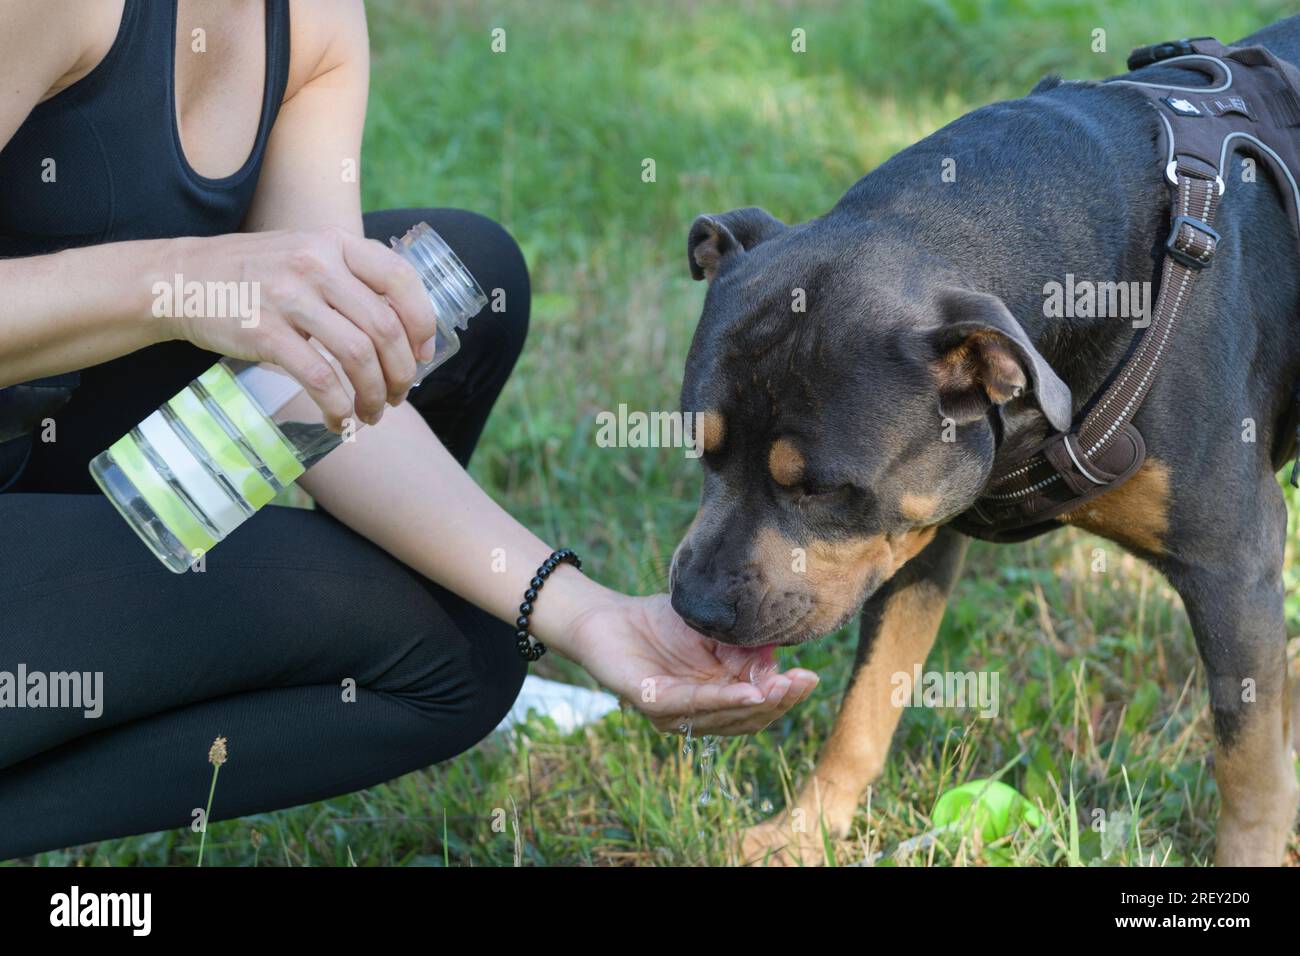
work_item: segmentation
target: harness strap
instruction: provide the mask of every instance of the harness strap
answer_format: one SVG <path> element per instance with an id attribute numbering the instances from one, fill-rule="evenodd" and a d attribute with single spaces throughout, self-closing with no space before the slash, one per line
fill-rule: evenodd
<path id="1" fill-rule="evenodd" d="M 1131 422 L 1151 386 L 1200 272 L 1212 261 L 1219 237 L 1212 227 L 1219 200 L 1217 182 L 1180 166 L 1177 171 L 1176 214 L 1167 247 L 1160 290 L 1149 323 L 1129 361 L 1071 431 L 1053 435 L 1031 452 L 1027 460 L 1013 463 L 994 474 L 976 508 L 989 524 L 1023 526 L 1027 520 L 1041 521 L 1053 518 L 1080 505 L 1135 473 L 1145 458 L 1145 444 Z"/>
<path id="2" fill-rule="evenodd" d="M 1200 273 L 1211 264 L 1221 238 L 1213 225 L 1225 184 L 1221 172 L 1233 140 L 1243 139 L 1243 148 L 1260 158 L 1274 173 L 1294 221 L 1300 194 L 1288 165 L 1254 131 L 1267 138 L 1278 129 L 1300 124 L 1300 72 L 1259 47 L 1231 49 L 1205 37 L 1136 50 L 1134 56 L 1142 65 L 1167 57 L 1211 75 L 1210 87 L 1178 87 L 1121 80 L 1142 90 L 1156 104 L 1167 145 L 1166 179 L 1173 185 L 1170 226 L 1157 301 L 1138 342 L 1107 386 L 1084 406 L 1067 433 L 1054 433 L 1019 460 L 998 466 L 977 503 L 953 523 L 966 533 L 994 541 L 1022 540 L 1058 526 L 1058 518 L 1130 478 L 1142 465 L 1147 450 L 1132 421 L 1155 380 Z M 1295 147 L 1288 141 L 1283 155 L 1291 156 Z M 1239 69 L 1236 77 L 1225 56 Z"/>

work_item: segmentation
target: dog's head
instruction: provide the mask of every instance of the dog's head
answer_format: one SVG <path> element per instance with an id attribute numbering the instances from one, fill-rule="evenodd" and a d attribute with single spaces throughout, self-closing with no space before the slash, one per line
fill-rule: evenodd
<path id="1" fill-rule="evenodd" d="M 962 288 L 904 251 L 882 256 L 889 243 L 867 239 L 870 228 L 829 218 L 790 228 L 757 208 L 697 218 L 688 235 L 690 273 L 710 283 L 687 363 L 681 406 L 695 424 L 705 477 L 699 512 L 676 552 L 670 577 L 673 607 L 696 629 L 727 643 L 749 646 L 795 643 L 825 635 L 845 622 L 875 590 L 929 542 L 938 526 L 972 505 L 989 477 L 995 446 L 990 410 L 1037 416 L 1059 430 L 1070 424 L 1071 396 L 999 298 Z"/>

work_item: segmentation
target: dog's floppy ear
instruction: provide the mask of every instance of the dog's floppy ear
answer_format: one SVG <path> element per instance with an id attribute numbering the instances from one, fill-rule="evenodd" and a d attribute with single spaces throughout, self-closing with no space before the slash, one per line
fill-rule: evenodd
<path id="1" fill-rule="evenodd" d="M 749 249 L 787 227 L 760 207 L 748 207 L 721 214 L 707 214 L 698 216 L 688 232 L 688 262 L 693 280 L 713 279 L 723 258 L 732 253 Z"/>
<path id="2" fill-rule="evenodd" d="M 962 289 L 949 289 L 938 297 L 942 325 L 930 336 L 934 352 L 932 367 L 939 387 L 941 413 L 962 425 L 984 416 L 992 404 L 1000 405 L 1024 396 L 1035 403 L 1055 430 L 1066 431 L 1072 422 L 1072 399 L 1070 389 L 1056 374 L 1000 299 L 988 294 Z"/>

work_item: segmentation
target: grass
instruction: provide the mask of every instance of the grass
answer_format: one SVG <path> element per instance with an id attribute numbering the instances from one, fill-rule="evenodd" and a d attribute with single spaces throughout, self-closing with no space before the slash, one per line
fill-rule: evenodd
<path id="1" fill-rule="evenodd" d="M 1119 73 L 1129 47 L 1178 36 L 1210 34 L 1232 40 L 1287 13 L 1281 0 L 1224 6 L 1211 0 L 1156 0 L 1144 4 L 1014 0 L 878 3 L 597 0 L 583 4 L 392 0 L 370 3 L 373 85 L 363 167 L 366 207 L 431 204 L 473 208 L 506 222 L 526 250 L 536 291 L 530 347 L 486 434 L 472 470 L 496 498 L 548 539 L 579 546 L 599 579 L 632 592 L 661 589 L 671 551 L 692 516 L 699 486 L 695 465 L 671 450 L 599 449 L 594 442 L 596 413 L 624 402 L 643 410 L 672 409 L 703 290 L 686 277 L 684 232 L 695 214 L 757 203 L 792 221 L 819 214 L 864 172 L 953 117 L 993 99 L 1022 95 L 1046 71 L 1087 79 Z M 1107 542 L 1068 530 L 1027 545 L 973 548 L 928 668 L 999 671 L 1005 709 L 994 721 L 951 710 L 917 709 L 905 714 L 888 769 L 860 808 L 852 838 L 827 843 L 830 862 L 850 863 L 928 830 L 936 796 L 948 786 L 996 774 L 1045 808 L 1048 823 L 990 848 L 952 837 L 896 862 L 959 866 L 1002 858 L 1029 864 L 1204 864 L 1211 856 L 1216 808 L 1205 688 L 1182 605 L 1161 577 Z M 210 828 L 205 865 L 411 865 L 720 864 L 739 830 L 780 806 L 807 775 L 831 726 L 853 651 L 849 630 L 782 655 L 824 675 L 815 697 L 761 735 L 724 742 L 715 763 L 734 799 L 699 804 L 702 779 L 677 738 L 662 737 L 632 711 L 567 736 L 536 717 L 510 739 L 494 739 L 456 760 L 355 795 Z M 42 864 L 193 864 L 199 837 L 181 830 L 41 855 Z M 547 659 L 541 673 L 587 683 L 581 671 Z M 507 53 L 490 53 L 492 28 L 506 28 Z M 806 30 L 807 53 L 791 53 L 791 30 Z M 1091 52 L 1093 29 L 1107 30 L 1107 52 Z M 655 160 L 655 182 L 641 179 L 646 158 Z M 1288 621 L 1300 621 L 1300 604 L 1290 599 Z M 232 751 L 227 774 L 241 772 Z"/>

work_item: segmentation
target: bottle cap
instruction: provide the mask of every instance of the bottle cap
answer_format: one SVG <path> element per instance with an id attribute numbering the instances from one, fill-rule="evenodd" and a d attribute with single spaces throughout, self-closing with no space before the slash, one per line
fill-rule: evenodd
<path id="1" fill-rule="evenodd" d="M 457 329 L 467 329 L 468 320 L 478 314 L 487 303 L 487 298 L 480 286 L 452 249 L 427 223 L 421 222 L 410 229 L 403 237 L 390 239 L 391 247 L 415 267 L 422 279 L 427 293 L 441 321 Z"/>

